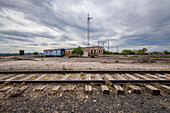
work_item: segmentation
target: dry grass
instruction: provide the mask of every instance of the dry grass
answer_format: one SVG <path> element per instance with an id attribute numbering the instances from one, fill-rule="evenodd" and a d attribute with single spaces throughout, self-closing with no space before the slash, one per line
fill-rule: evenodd
<path id="1" fill-rule="evenodd" d="M 18 78 L 23 78 L 21 77 L 29 76 L 25 74 L 20 75 Z"/>
<path id="2" fill-rule="evenodd" d="M 34 74 L 30 79 L 30 80 L 35 79 L 36 79 L 39 74 Z"/>
<path id="3" fill-rule="evenodd" d="M 155 83 L 152 85 L 158 88 L 161 88 L 160 84 L 158 83 Z"/>
<path id="4" fill-rule="evenodd" d="M 75 78 L 77 74 L 70 74 L 70 75 L 67 79 L 71 80 L 75 79 Z"/>
<path id="5" fill-rule="evenodd" d="M 4 82 L 4 83 L 0 85 L 0 88 L 2 88 L 10 84 L 10 83 L 11 82 L 8 81 Z"/>
<path id="6" fill-rule="evenodd" d="M 12 87 L 16 87 L 20 85 L 15 83 L 14 83 L 13 82 Z"/>
<path id="7" fill-rule="evenodd" d="M 40 80 L 48 80 L 52 78 L 54 76 L 50 74 L 47 75 Z"/>
<path id="8" fill-rule="evenodd" d="M 105 84 L 108 88 L 113 90 L 112 84 L 113 85 L 111 81 L 105 81 Z"/>
<path id="9" fill-rule="evenodd" d="M 96 76 L 93 74 L 91 74 L 91 78 L 94 79 L 95 79 Z"/>
<path id="10" fill-rule="evenodd" d="M 127 90 L 130 90 L 132 88 L 130 87 L 131 85 L 132 84 L 128 83 L 124 85 Z"/>
<path id="11" fill-rule="evenodd" d="M 80 76 L 85 76 L 86 74 L 82 72 L 81 71 Z"/>

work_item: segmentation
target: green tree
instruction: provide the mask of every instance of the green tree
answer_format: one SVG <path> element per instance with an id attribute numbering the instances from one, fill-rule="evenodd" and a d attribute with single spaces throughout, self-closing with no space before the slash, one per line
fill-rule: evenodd
<path id="1" fill-rule="evenodd" d="M 166 49 L 164 52 L 166 54 L 170 54 L 170 51 L 169 53 Z"/>
<path id="2" fill-rule="evenodd" d="M 104 54 L 109 54 L 109 52 L 104 49 L 103 50 Z"/>
<path id="3" fill-rule="evenodd" d="M 147 53 L 145 52 L 149 50 L 147 48 L 143 48 L 141 51 L 141 52 L 145 53 Z"/>
<path id="4" fill-rule="evenodd" d="M 34 55 L 38 55 L 38 52 L 33 52 Z"/>
<path id="5" fill-rule="evenodd" d="M 130 54 L 131 55 L 136 53 L 134 51 L 125 49 L 125 50 L 122 51 L 122 54 L 126 55 Z"/>
<path id="6" fill-rule="evenodd" d="M 144 53 L 140 50 L 139 50 L 135 53 L 138 55 L 140 55 Z"/>
<path id="7" fill-rule="evenodd" d="M 84 53 L 83 49 L 79 46 L 79 47 L 74 49 L 72 52 L 72 54 L 77 54 L 77 58 L 79 54 L 81 57 Z"/>

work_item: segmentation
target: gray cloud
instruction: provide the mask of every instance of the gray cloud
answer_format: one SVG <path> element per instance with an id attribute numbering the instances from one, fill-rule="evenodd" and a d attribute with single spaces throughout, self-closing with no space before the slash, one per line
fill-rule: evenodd
<path id="1" fill-rule="evenodd" d="M 16 41 L 18 42 L 16 46 L 23 47 L 23 46 L 30 51 L 29 46 L 34 50 L 41 52 L 43 49 L 56 47 L 57 48 L 68 48 L 73 47 L 78 45 L 85 46 L 87 45 L 87 13 L 89 12 L 93 18 L 90 22 L 90 33 L 91 39 L 90 41 L 91 45 L 97 45 L 97 41 L 101 41 L 100 46 L 104 41 L 106 45 L 110 41 L 110 50 L 115 50 L 116 45 L 120 45 L 122 51 L 125 48 L 133 49 L 141 47 L 149 47 L 152 52 L 157 49 L 161 50 L 166 49 L 170 50 L 169 36 L 170 36 L 169 30 L 170 28 L 170 15 L 168 11 L 170 10 L 170 1 L 156 0 L 137 0 L 139 1 L 131 0 L 106 0 L 108 1 L 100 0 L 71 0 L 64 0 L 60 1 L 56 0 L 46 0 L 42 1 L 38 0 L 23 0 L 25 1 L 15 0 L 12 2 L 9 0 L 0 0 L 0 44 L 6 45 L 4 44 L 12 45 L 7 49 L 11 52 L 15 52 L 12 47 L 14 47 L 12 41 Z M 2 48 L 0 52 L 4 52 Z"/>

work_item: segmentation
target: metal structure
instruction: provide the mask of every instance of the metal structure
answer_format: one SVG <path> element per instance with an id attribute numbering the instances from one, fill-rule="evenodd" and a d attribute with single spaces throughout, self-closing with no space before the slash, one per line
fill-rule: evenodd
<path id="1" fill-rule="evenodd" d="M 89 48 L 90 42 L 90 19 L 91 19 L 93 18 L 89 16 L 89 15 L 88 13 L 87 22 L 87 29 L 88 27 L 87 32 L 87 45 Z"/>
<path id="2" fill-rule="evenodd" d="M 108 43 L 108 53 L 109 51 L 109 41 Z"/>

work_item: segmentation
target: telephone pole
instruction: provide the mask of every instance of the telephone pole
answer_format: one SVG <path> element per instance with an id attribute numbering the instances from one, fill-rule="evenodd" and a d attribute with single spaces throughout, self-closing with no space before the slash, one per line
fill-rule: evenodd
<path id="1" fill-rule="evenodd" d="M 104 48 L 104 41 L 103 43 L 103 50 Z"/>
<path id="2" fill-rule="evenodd" d="M 109 41 L 108 43 L 108 53 L 109 51 Z"/>
<path id="3" fill-rule="evenodd" d="M 92 19 L 92 17 L 89 17 L 89 13 L 87 16 L 88 16 L 87 19 L 87 44 L 89 48 L 90 42 L 90 27 L 89 29 L 90 23 L 90 19 Z"/>
<path id="4" fill-rule="evenodd" d="M 117 46 L 117 53 L 118 51 L 118 44 Z"/>

